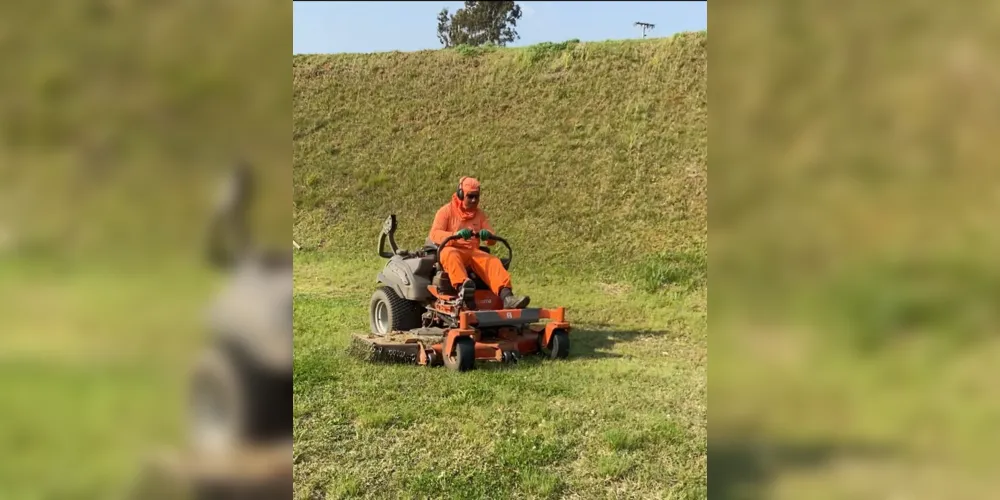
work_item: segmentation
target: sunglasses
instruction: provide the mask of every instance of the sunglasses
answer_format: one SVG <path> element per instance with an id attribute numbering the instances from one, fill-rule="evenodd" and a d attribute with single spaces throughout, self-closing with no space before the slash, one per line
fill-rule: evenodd
<path id="1" fill-rule="evenodd" d="M 481 195 L 477 192 L 478 193 L 466 193 L 465 197 L 471 200 L 478 200 L 480 196 Z"/>

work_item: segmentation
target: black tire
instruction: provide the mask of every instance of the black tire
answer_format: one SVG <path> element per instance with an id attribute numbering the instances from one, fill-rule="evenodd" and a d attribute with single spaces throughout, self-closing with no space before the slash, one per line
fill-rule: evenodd
<path id="1" fill-rule="evenodd" d="M 380 335 L 385 335 L 393 331 L 404 331 L 422 327 L 422 315 L 425 309 L 419 304 L 400 297 L 391 287 L 380 287 L 373 294 L 370 301 L 370 329 L 373 334 Z"/>
<path id="2" fill-rule="evenodd" d="M 469 337 L 461 337 L 455 340 L 454 346 L 455 352 L 453 356 L 444 355 L 443 360 L 446 367 L 452 370 L 463 372 L 471 370 L 475 368 L 475 341 Z"/>
<path id="3" fill-rule="evenodd" d="M 192 373 L 188 409 L 190 433 L 196 447 L 208 450 L 226 449 L 244 443 L 291 435 L 291 417 L 287 409 L 292 401 L 292 382 L 290 374 L 283 376 L 266 371 L 253 362 L 249 355 L 236 347 L 219 344 L 210 348 L 201 358 Z"/>
<path id="4" fill-rule="evenodd" d="M 548 355 L 552 359 L 566 359 L 569 354 L 570 342 L 568 334 L 565 330 L 559 329 L 553 330 L 553 332 L 546 350 Z"/>

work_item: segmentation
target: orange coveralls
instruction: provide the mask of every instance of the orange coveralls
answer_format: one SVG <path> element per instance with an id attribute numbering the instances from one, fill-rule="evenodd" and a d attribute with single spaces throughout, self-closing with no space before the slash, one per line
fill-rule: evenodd
<path id="1" fill-rule="evenodd" d="M 473 213 L 463 209 L 461 200 L 453 193 L 451 202 L 441 207 L 436 214 L 428 238 L 438 245 L 446 238 L 453 235 L 456 231 L 467 228 L 473 231 L 473 237 L 468 240 L 455 239 L 450 242 L 448 246 L 439 250 L 441 265 L 448 275 L 453 286 L 459 288 L 468 276 L 465 267 L 470 267 L 497 295 L 502 288 L 511 288 L 510 274 L 504 269 L 499 257 L 479 250 L 480 242 L 478 234 L 482 228 L 494 233 L 486 214 L 477 207 Z M 486 246 L 494 246 L 496 241 L 487 241 Z"/>

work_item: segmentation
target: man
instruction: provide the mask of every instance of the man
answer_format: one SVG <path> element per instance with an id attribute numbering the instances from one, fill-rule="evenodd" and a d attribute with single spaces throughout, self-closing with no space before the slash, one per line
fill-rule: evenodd
<path id="1" fill-rule="evenodd" d="M 462 177 L 450 202 L 437 210 L 428 238 L 438 246 L 446 238 L 453 235 L 461 236 L 462 240 L 452 240 L 447 247 L 439 249 L 441 264 L 452 284 L 465 300 L 471 300 L 476 286 L 468 276 L 466 269 L 471 268 L 501 299 L 505 309 L 518 309 L 526 307 L 531 299 L 527 296 L 519 298 L 513 295 L 509 273 L 505 270 L 499 258 L 479 249 L 480 241 L 489 247 L 495 245 L 496 241 L 492 239 L 492 228 L 487 216 L 479 207 L 481 191 L 479 181 L 470 177 Z"/>

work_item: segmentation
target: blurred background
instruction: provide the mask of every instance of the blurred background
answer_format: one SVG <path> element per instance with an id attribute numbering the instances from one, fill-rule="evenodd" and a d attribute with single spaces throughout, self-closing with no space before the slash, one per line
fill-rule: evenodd
<path id="1" fill-rule="evenodd" d="M 998 133 L 997 5 L 980 1 L 951 6 L 921 2 L 729 1 L 712 2 L 710 195 L 711 283 L 709 410 L 709 491 L 712 498 L 988 498 L 997 487 L 996 422 L 1000 421 L 1000 391 L 993 367 L 1000 358 L 996 213 L 1000 200 L 992 142 Z M 206 343 L 204 311 L 227 278 L 204 261 L 204 239 L 219 181 L 236 158 L 247 158 L 260 178 L 252 222 L 257 240 L 286 249 L 291 221 L 288 49 L 291 43 L 291 5 L 254 2 L 6 1 L 0 8 L 0 422 L 0 498 L 109 498 L 129 488 L 151 449 L 184 445 L 185 372 Z"/>
<path id="2" fill-rule="evenodd" d="M 1000 421 L 1000 380 L 994 374 L 1000 355 L 997 327 L 1000 322 L 997 214 L 1000 206 L 996 145 L 1000 125 L 997 54 L 1000 5 L 983 1 L 949 5 L 909 0 L 897 2 L 808 1 L 711 2 L 709 19 L 713 34 L 710 85 L 710 250 L 709 491 L 712 498 L 838 499 L 843 498 L 954 499 L 994 497 L 999 485 L 996 424 Z"/>
<path id="3" fill-rule="evenodd" d="M 229 270 L 212 267 L 205 257 L 209 223 L 228 169 L 240 158 L 250 164 L 257 182 L 248 224 L 257 243 L 290 251 L 291 206 L 289 54 L 292 27 L 290 3 L 219 1 L 136 2 L 105 0 L 64 2 L 15 0 L 0 7 L 0 380 L 0 498 L 117 498 L 133 486 L 146 460 L 157 448 L 187 447 L 185 412 L 189 370 L 210 339 L 206 310 L 231 277 Z"/>

